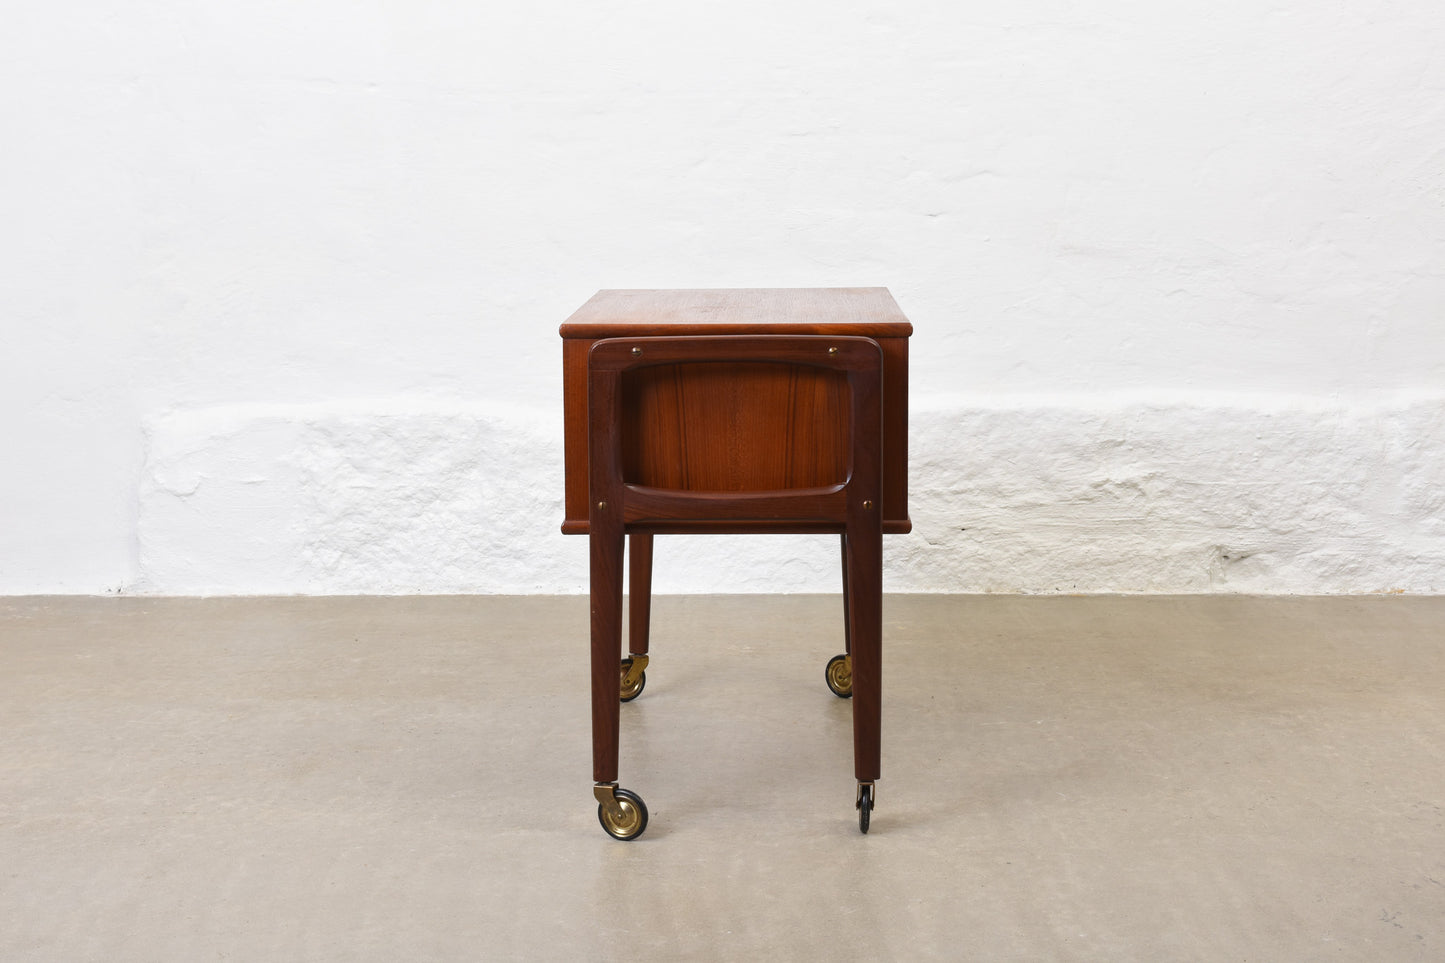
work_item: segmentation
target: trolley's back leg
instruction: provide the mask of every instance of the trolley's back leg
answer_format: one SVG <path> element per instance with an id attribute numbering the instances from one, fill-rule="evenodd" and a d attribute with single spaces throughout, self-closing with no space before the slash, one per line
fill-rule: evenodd
<path id="1" fill-rule="evenodd" d="M 635 533 L 628 534 L 629 570 L 629 653 L 633 655 L 645 655 L 649 653 L 651 588 L 653 553 L 653 533 Z"/>
<path id="2" fill-rule="evenodd" d="M 825 679 L 831 691 L 840 698 L 850 698 L 852 694 L 852 623 L 854 618 L 850 604 L 849 575 L 849 546 L 848 537 L 846 533 L 840 535 L 845 648 L 844 653 L 831 657 L 825 668 Z"/>
<path id="3" fill-rule="evenodd" d="M 650 610 L 653 537 L 651 533 L 634 533 L 628 534 L 629 591 L 628 606 L 628 657 L 622 660 L 619 694 L 621 701 L 631 701 L 640 695 L 646 683 L 645 671 L 649 662 Z"/>

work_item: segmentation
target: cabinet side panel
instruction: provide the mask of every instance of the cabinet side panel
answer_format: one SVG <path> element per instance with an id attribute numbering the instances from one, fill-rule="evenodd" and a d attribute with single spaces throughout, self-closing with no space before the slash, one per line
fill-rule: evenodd
<path id="1" fill-rule="evenodd" d="M 882 349 L 884 370 L 883 385 L 884 408 L 883 417 L 884 454 L 883 463 L 883 517 L 885 521 L 904 521 L 908 519 L 907 493 L 908 485 L 908 411 L 909 379 L 908 338 L 877 338 Z"/>
<path id="2" fill-rule="evenodd" d="M 585 531 L 589 520 L 588 503 L 588 464 L 587 357 L 592 341 L 581 339 L 563 339 L 564 393 L 565 518 L 562 530 L 570 532 Z"/>

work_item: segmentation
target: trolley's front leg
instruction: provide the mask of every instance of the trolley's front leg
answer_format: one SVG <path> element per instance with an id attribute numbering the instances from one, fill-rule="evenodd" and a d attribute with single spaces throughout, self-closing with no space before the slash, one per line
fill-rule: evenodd
<path id="1" fill-rule="evenodd" d="M 638 795 L 617 785 L 619 747 L 620 705 L 617 688 L 622 626 L 622 573 L 624 538 L 621 524 L 599 524 L 594 520 L 590 531 L 591 680 L 594 780 L 594 795 L 598 804 L 598 818 L 604 830 L 618 840 L 636 839 L 646 828 L 648 817 L 646 806 Z"/>
<path id="2" fill-rule="evenodd" d="M 601 524 L 594 520 L 590 531 L 591 685 L 594 779 L 598 783 L 615 782 L 618 768 L 619 734 L 618 666 L 621 655 L 623 533 L 620 525 Z"/>
<path id="3" fill-rule="evenodd" d="M 621 659 L 625 512 L 619 439 L 621 369 L 597 363 L 597 345 L 593 346 L 588 363 L 589 543 L 590 560 L 591 644 L 590 663 L 593 741 L 594 795 L 598 804 L 598 817 L 605 831 L 618 840 L 636 839 L 646 829 L 648 813 L 639 796 L 617 786 L 620 712 L 618 671 Z"/>
<path id="4" fill-rule="evenodd" d="M 855 772 L 859 785 L 858 802 L 860 829 L 867 833 L 873 801 L 874 783 L 881 773 L 881 597 L 882 593 L 881 550 L 881 527 L 875 522 L 851 527 L 847 537 L 848 598 L 847 602 L 851 654 Z"/>

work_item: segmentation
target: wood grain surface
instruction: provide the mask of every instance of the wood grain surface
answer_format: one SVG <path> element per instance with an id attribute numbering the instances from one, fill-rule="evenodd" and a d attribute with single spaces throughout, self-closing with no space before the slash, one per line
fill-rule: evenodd
<path id="1" fill-rule="evenodd" d="M 908 337 L 913 328 L 885 287 L 857 288 L 635 290 L 600 290 L 560 326 L 563 338 L 604 338 L 635 334 L 638 327 L 668 327 L 667 335 L 706 334 L 715 325 L 725 325 L 735 334 L 807 334 L 840 333 L 839 325 L 852 328 L 845 333 L 863 336 Z"/>

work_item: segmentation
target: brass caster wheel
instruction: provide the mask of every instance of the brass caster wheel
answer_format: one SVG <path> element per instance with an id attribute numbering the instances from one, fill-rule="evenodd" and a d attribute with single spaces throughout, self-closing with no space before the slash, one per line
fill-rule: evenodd
<path id="1" fill-rule="evenodd" d="M 649 661 L 647 655 L 630 657 L 622 660 L 619 693 L 621 702 L 629 702 L 636 698 L 642 693 L 646 682 L 645 669 Z"/>
<path id="2" fill-rule="evenodd" d="M 857 803 L 856 807 L 859 813 L 859 824 L 860 832 L 867 834 L 869 830 L 871 812 L 874 805 L 874 783 L 859 783 Z"/>
<path id="3" fill-rule="evenodd" d="M 648 811 L 641 798 L 629 790 L 618 788 L 614 785 L 595 787 L 594 794 L 599 801 L 598 816 L 602 828 L 615 839 L 629 841 L 637 838 L 645 831 L 648 820 Z"/>
<path id="4" fill-rule="evenodd" d="M 825 670 L 825 678 L 828 686 L 833 693 L 841 698 L 850 698 L 852 694 L 852 676 L 851 657 L 847 655 L 838 655 L 830 659 Z"/>

